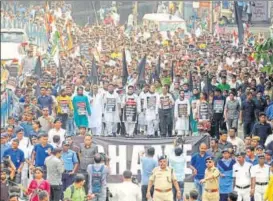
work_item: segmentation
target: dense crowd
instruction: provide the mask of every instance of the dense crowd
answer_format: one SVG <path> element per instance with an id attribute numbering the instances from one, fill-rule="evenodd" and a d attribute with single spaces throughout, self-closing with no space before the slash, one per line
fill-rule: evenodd
<path id="1" fill-rule="evenodd" d="M 97 26 L 89 25 L 79 28 L 70 16 L 69 7 L 62 2 L 56 2 L 50 8 L 38 6 L 30 8 L 46 18 L 35 17 L 35 12 L 23 12 L 25 18 L 37 20 L 47 27 L 50 46 L 58 46 L 58 58 L 50 60 L 30 44 L 26 49 L 27 56 L 23 59 L 18 81 L 12 100 L 14 108 L 12 114 L 1 131 L 1 200 L 17 199 L 17 194 L 32 201 L 45 200 L 70 200 L 74 201 L 93 200 L 104 201 L 112 196 L 120 200 L 156 200 L 210 200 L 233 201 L 237 196 L 239 201 L 250 201 L 273 200 L 273 164 L 272 160 L 273 150 L 273 75 L 260 71 L 265 63 L 254 60 L 255 45 L 263 43 L 266 39 L 262 34 L 256 35 L 246 31 L 244 44 L 238 44 L 236 33 L 223 32 L 213 35 L 208 33 L 198 36 L 180 28 L 163 36 L 159 31 L 143 25 L 135 26 L 133 19 L 127 26 L 118 24 L 118 20 L 105 20 Z M 98 147 L 92 141 L 93 137 L 159 138 L 210 135 L 210 144 L 201 143 L 198 153 L 192 153 L 190 166 L 192 170 L 196 191 L 191 191 L 189 196 L 183 194 L 184 187 L 186 159 L 183 153 L 183 146 L 174 146 L 173 154 L 168 157 L 162 156 L 158 160 L 154 159 L 154 148 L 149 148 L 146 153 L 141 153 L 141 190 L 131 182 L 132 174 L 129 170 L 123 173 L 124 182 L 111 189 L 107 189 L 107 175 L 112 172 L 107 155 L 98 153 Z M 1 16 L 8 17 L 11 12 L 1 10 Z M 41 72 L 37 72 L 38 64 L 42 65 Z"/>

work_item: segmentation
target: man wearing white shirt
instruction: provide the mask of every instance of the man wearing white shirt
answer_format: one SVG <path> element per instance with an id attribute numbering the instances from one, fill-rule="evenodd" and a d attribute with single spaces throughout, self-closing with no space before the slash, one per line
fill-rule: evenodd
<path id="1" fill-rule="evenodd" d="M 62 123 L 60 119 L 56 119 L 54 122 L 54 128 L 50 129 L 48 133 L 48 141 L 49 143 L 53 143 L 53 138 L 55 135 L 60 136 L 60 144 L 63 144 L 61 143 L 65 140 L 66 130 L 62 128 L 61 127 Z"/>
<path id="2" fill-rule="evenodd" d="M 241 152 L 243 152 L 245 149 L 245 145 L 244 141 L 240 138 L 236 136 L 237 130 L 235 127 L 233 127 L 229 129 L 227 141 L 231 143 L 233 146 L 234 153 Z"/>
<path id="3" fill-rule="evenodd" d="M 141 199 L 141 192 L 139 186 L 136 184 L 132 183 L 132 172 L 128 170 L 127 170 L 123 172 L 123 182 L 117 185 L 115 189 L 110 189 L 114 198 L 119 201 L 140 201 Z"/>
<path id="4" fill-rule="evenodd" d="M 234 192 L 235 190 L 238 194 L 238 200 L 243 201 L 250 201 L 250 196 L 253 196 L 254 194 L 254 180 L 255 179 L 251 178 L 251 169 L 252 165 L 249 163 L 245 161 L 245 154 L 244 152 L 241 152 L 237 153 L 237 163 L 233 165 L 233 169 L 234 187 Z"/>
<path id="5" fill-rule="evenodd" d="M 266 164 L 265 163 L 265 156 L 264 154 L 260 154 L 259 156 L 258 154 L 259 164 L 255 165 L 251 168 L 251 175 L 254 179 L 255 177 L 255 187 L 254 200 L 257 201 L 263 201 L 263 196 L 268 184 L 270 176 L 270 166 Z"/>

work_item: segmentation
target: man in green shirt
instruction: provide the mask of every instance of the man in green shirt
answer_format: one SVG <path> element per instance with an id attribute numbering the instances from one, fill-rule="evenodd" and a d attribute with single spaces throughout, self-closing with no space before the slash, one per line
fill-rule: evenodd
<path id="1" fill-rule="evenodd" d="M 77 174 L 74 179 L 74 183 L 67 188 L 64 193 L 64 200 L 67 199 L 74 201 L 79 201 L 92 200 L 95 196 L 93 194 L 88 196 L 86 196 L 86 194 L 84 186 L 85 180 L 85 176 L 81 174 Z"/>
<path id="2" fill-rule="evenodd" d="M 172 82 L 170 75 L 169 76 L 168 71 L 169 70 L 165 69 L 163 70 L 163 74 L 160 80 L 161 80 L 161 82 L 162 86 L 166 85 L 170 85 L 169 86 L 173 83 Z"/>
<path id="3" fill-rule="evenodd" d="M 226 83 L 226 76 L 222 76 L 221 78 L 222 82 L 219 84 L 218 84 L 217 88 L 218 88 L 223 92 L 225 90 L 229 91 L 230 89 L 230 85 Z"/>

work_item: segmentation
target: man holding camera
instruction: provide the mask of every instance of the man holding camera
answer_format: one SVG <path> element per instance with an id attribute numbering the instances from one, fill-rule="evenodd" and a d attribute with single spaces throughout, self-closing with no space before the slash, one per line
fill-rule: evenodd
<path id="1" fill-rule="evenodd" d="M 163 201 L 161 200 L 168 201 L 173 201 L 173 195 L 172 188 L 174 184 L 177 193 L 175 197 L 179 200 L 181 197 L 181 192 L 174 172 L 173 169 L 167 166 L 167 157 L 162 155 L 159 159 L 159 166 L 154 169 L 152 174 L 149 180 L 149 182 L 146 196 L 148 200 L 152 198 L 151 197 L 150 191 L 152 186 L 154 185 L 154 191 L 153 200 L 156 201 Z"/>

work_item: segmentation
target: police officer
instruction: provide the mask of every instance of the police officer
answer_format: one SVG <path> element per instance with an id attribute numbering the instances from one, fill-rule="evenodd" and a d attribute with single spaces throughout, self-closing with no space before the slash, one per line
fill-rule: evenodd
<path id="1" fill-rule="evenodd" d="M 258 159 L 259 163 L 251 168 L 251 175 L 255 180 L 255 190 L 254 197 L 255 201 L 261 201 L 263 200 L 263 196 L 269 181 L 270 175 L 270 166 L 266 164 L 265 163 L 265 158 L 264 154 L 260 154 L 259 156 L 258 154 Z"/>
<path id="2" fill-rule="evenodd" d="M 162 155 L 159 159 L 159 167 L 154 168 L 151 177 L 150 177 L 146 196 L 148 200 L 152 198 L 151 197 L 150 191 L 152 186 L 154 185 L 154 191 L 153 200 L 156 201 L 173 201 L 173 195 L 172 188 L 173 184 L 176 190 L 177 194 L 177 196 L 176 194 L 177 199 L 181 199 L 181 192 L 175 175 L 173 169 L 167 166 L 167 157 Z"/>
<path id="3" fill-rule="evenodd" d="M 204 184 L 204 192 L 202 196 L 202 201 L 219 201 L 220 197 L 219 192 L 219 183 L 218 179 L 220 175 L 220 173 L 218 169 L 214 166 L 214 159 L 212 156 L 208 156 L 207 158 L 206 156 L 206 165 L 207 167 L 205 171 L 205 177 L 199 182 L 202 184 Z"/>
<path id="4" fill-rule="evenodd" d="M 238 194 L 238 200 L 243 201 L 249 201 L 250 199 L 250 194 L 253 195 L 254 191 L 254 182 L 252 178 L 251 180 L 251 176 L 250 172 L 252 165 L 251 163 L 246 162 L 245 157 L 246 153 L 245 152 L 241 152 L 236 154 L 237 160 L 236 164 L 234 164 L 233 169 L 233 173 L 234 183 L 233 181 L 234 187 L 234 192 L 235 190 Z"/>

